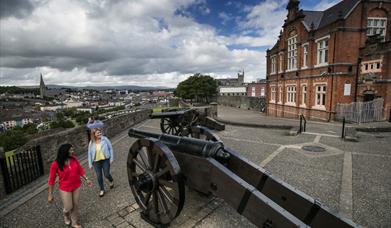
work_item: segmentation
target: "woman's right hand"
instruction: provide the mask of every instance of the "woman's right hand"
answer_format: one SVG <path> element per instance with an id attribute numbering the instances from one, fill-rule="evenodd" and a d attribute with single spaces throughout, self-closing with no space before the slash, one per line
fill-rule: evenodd
<path id="1" fill-rule="evenodd" d="M 49 194 L 48 197 L 48 203 L 52 203 L 54 200 L 54 198 L 52 194 Z"/>

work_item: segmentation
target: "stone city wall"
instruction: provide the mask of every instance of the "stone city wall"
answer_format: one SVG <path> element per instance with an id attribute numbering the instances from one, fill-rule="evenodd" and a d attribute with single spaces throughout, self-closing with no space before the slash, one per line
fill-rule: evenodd
<path id="1" fill-rule="evenodd" d="M 265 98 L 257 97 L 237 96 L 218 96 L 217 100 L 218 104 L 226 106 L 236 107 L 239 108 L 251 110 L 255 110 L 263 112 L 266 110 L 266 102 Z"/>
<path id="2" fill-rule="evenodd" d="M 44 169 L 45 173 L 48 173 L 50 166 L 51 162 L 56 158 L 58 148 L 61 144 L 68 143 L 72 144 L 75 148 L 78 155 L 83 154 L 87 152 L 88 141 L 87 134 L 87 130 L 85 126 L 81 126 L 73 128 L 64 130 L 60 132 L 31 140 L 16 151 L 22 151 L 31 147 L 39 145 L 41 150 L 43 161 Z M 104 121 L 104 135 L 110 138 L 138 123 L 148 119 L 151 112 L 151 110 L 143 110 L 128 114 L 127 114 L 109 119 Z"/>
<path id="3" fill-rule="evenodd" d="M 87 130 L 85 126 L 81 126 L 69 129 L 65 129 L 59 132 L 49 132 L 52 134 L 44 134 L 38 135 L 38 137 L 31 140 L 22 147 L 17 149 L 16 153 L 39 145 L 41 151 L 43 162 L 44 170 L 45 174 L 49 172 L 50 165 L 53 160 L 55 160 L 59 146 L 65 143 L 70 143 L 75 147 L 77 155 L 85 154 L 87 151 L 88 141 L 87 134 Z M 104 121 L 104 134 L 109 138 L 110 138 L 120 133 L 134 125 L 149 118 L 151 110 L 144 110 L 112 118 Z M 5 195 L 4 181 L 2 173 L 0 168 L 0 199 L 6 196 Z"/>

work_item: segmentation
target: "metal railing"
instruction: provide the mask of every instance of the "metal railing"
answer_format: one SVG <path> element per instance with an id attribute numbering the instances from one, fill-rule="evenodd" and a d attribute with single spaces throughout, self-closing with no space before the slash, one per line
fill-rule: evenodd
<path id="1" fill-rule="evenodd" d="M 301 114 L 300 117 L 300 124 L 299 128 L 298 133 L 301 133 L 306 131 L 306 124 L 307 122 L 303 114 Z"/>
<path id="2" fill-rule="evenodd" d="M 377 98 L 372 101 L 364 102 L 355 102 L 348 104 L 337 104 L 336 111 L 336 119 L 341 120 L 344 118 L 349 122 L 361 123 L 379 121 L 383 120 L 383 108 L 384 98 Z"/>
<path id="3" fill-rule="evenodd" d="M 345 127 L 346 121 L 344 116 L 342 123 L 342 127 L 341 138 L 344 139 L 346 135 L 346 128 Z"/>
<path id="4" fill-rule="evenodd" d="M 6 153 L 0 153 L 0 166 L 2 171 L 4 183 L 5 191 L 8 194 L 35 180 L 44 174 L 43 164 L 40 146 L 37 146 L 18 153 L 11 153 L 6 155 Z"/>

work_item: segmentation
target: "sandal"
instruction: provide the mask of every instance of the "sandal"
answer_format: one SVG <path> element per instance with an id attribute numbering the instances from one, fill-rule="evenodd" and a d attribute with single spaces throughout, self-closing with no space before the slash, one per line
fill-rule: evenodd
<path id="1" fill-rule="evenodd" d="M 69 212 L 65 213 L 64 214 L 64 222 L 67 228 L 70 228 L 71 226 L 71 219 L 69 217 Z M 69 221 L 66 221 L 67 220 Z"/>

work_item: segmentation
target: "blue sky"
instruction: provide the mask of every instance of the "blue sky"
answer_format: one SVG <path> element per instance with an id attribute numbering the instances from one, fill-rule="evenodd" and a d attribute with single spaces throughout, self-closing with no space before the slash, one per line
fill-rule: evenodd
<path id="1" fill-rule="evenodd" d="M 253 8 L 262 4 L 267 5 L 269 1 L 280 5 L 272 8 L 274 12 L 278 13 L 286 9 L 286 1 L 271 1 L 249 0 L 226 1 L 220 0 L 200 0 L 186 8 L 179 9 L 177 13 L 181 15 L 185 15 L 193 18 L 198 23 L 207 25 L 213 27 L 219 35 L 226 36 L 233 36 L 242 35 L 251 36 L 255 38 L 261 36 L 261 31 L 256 27 L 243 27 L 243 23 L 249 20 L 248 16 Z M 306 10 L 320 10 L 325 9 L 341 0 L 320 1 L 318 0 L 307 0 L 305 1 L 301 1 L 301 9 Z M 252 47 L 261 50 L 267 49 L 269 45 L 262 46 Z M 247 48 L 250 46 L 244 45 L 239 45 L 232 48 Z M 283 21 L 279 20 L 280 24 L 282 25 Z"/>
<path id="2" fill-rule="evenodd" d="M 139 85 L 175 87 L 178 83 L 195 73 L 207 74 L 216 78 L 235 77 L 238 71 L 245 70 L 245 81 L 250 82 L 265 77 L 266 71 L 265 51 L 274 45 L 287 14 L 286 7 L 288 0 L 242 0 L 238 1 L 208 0 L 89 0 L 15 0 L 1 1 L 0 24 L 0 85 L 35 85 L 39 83 L 39 76 L 41 72 L 47 84 L 80 85 Z M 301 1 L 300 8 L 307 10 L 323 10 L 335 4 L 341 0 Z"/>

